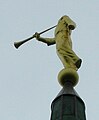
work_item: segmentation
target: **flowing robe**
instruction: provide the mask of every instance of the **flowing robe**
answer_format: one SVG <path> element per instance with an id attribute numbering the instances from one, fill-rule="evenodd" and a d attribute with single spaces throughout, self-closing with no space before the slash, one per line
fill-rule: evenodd
<path id="1" fill-rule="evenodd" d="M 80 58 L 78 57 L 72 49 L 71 33 L 71 32 L 75 27 L 76 26 L 74 22 L 67 16 L 63 16 L 59 21 L 55 31 L 55 37 L 56 47 L 57 53 L 65 68 L 72 68 L 76 70 L 78 69 L 76 65 L 77 61 L 79 61 Z"/>

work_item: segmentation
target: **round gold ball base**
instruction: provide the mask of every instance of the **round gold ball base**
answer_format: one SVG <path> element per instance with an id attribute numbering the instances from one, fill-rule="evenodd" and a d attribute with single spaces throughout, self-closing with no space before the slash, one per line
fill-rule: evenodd
<path id="1" fill-rule="evenodd" d="M 63 85 L 67 83 L 65 82 L 67 82 L 71 83 L 74 88 L 77 84 L 79 79 L 79 77 L 77 71 L 71 68 L 67 68 L 69 69 L 63 69 L 59 72 L 58 77 L 58 81 L 61 86 L 65 86 Z"/>

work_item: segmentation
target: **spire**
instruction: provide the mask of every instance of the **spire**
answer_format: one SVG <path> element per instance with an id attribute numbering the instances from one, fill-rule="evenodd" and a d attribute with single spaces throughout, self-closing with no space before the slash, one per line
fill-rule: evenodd
<path id="1" fill-rule="evenodd" d="M 78 94 L 74 89 L 71 83 L 67 82 L 63 87 L 62 89 L 57 96 L 52 102 L 51 107 L 51 120 L 86 120 L 85 111 L 85 105 L 83 101 L 79 96 Z"/>

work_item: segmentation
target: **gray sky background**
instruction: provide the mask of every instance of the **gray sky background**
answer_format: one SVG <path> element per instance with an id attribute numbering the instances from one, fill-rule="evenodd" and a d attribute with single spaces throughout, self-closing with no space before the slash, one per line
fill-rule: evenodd
<path id="1" fill-rule="evenodd" d="M 78 85 L 75 88 L 78 93 L 84 101 L 86 105 L 86 112 L 87 120 L 99 120 L 99 71 L 98 73 L 99 67 L 99 50 L 98 52 L 99 44 L 99 0 L 65 0 L 0 0 L 0 120 L 46 120 L 50 119 L 50 112 L 51 114 L 50 106 L 52 101 L 56 96 L 61 89 L 61 87 L 57 80 L 57 76 L 59 72 L 63 67 L 63 66 L 56 54 L 56 50 L 55 46 L 48 47 L 44 44 L 39 42 L 34 39 L 31 41 L 25 44 L 17 50 L 14 48 L 13 44 L 15 41 L 19 41 L 31 36 L 36 32 L 40 32 L 45 29 L 57 24 L 58 19 L 63 15 L 67 15 L 71 17 L 77 24 L 77 28 L 73 31 L 72 36 L 73 44 L 73 48 L 77 55 L 81 57 L 83 61 L 82 67 L 78 71 L 80 77 Z M 42 35 L 44 37 L 53 37 L 54 33 L 54 30 L 52 30 Z"/>

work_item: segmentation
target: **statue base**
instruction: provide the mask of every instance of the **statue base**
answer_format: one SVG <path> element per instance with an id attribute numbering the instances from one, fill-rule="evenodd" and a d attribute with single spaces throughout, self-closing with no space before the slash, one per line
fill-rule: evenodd
<path id="1" fill-rule="evenodd" d="M 61 86 L 64 86 L 66 83 L 67 82 L 71 83 L 73 87 L 77 85 L 79 78 L 77 71 L 71 68 L 67 68 L 69 69 L 63 69 L 59 72 L 58 77 L 58 81 Z"/>

